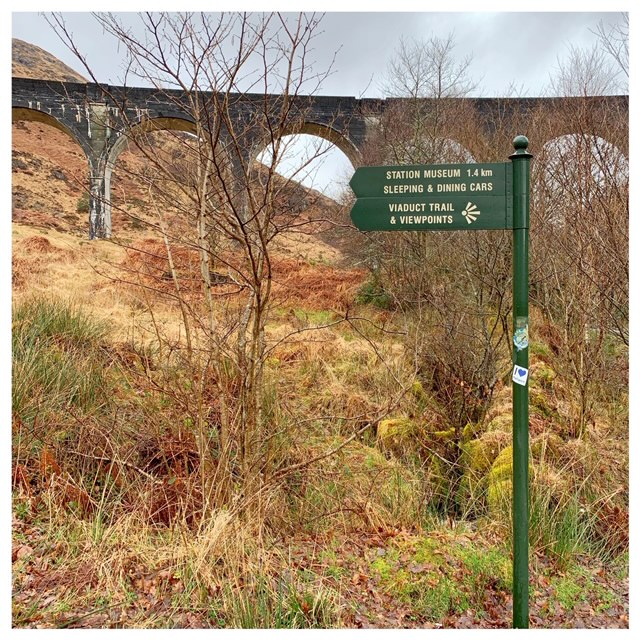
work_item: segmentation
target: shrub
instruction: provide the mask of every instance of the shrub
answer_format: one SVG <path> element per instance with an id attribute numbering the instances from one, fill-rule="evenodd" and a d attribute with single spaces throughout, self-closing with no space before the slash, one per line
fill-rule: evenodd
<path id="1" fill-rule="evenodd" d="M 83 193 L 78 200 L 76 210 L 79 213 L 88 213 L 90 209 L 90 197 L 88 193 Z"/>
<path id="2" fill-rule="evenodd" d="M 355 298 L 355 303 L 364 305 L 369 304 L 381 309 L 391 309 L 393 302 L 391 295 L 387 292 L 379 281 L 377 277 L 373 276 L 363 284 L 359 289 Z"/>

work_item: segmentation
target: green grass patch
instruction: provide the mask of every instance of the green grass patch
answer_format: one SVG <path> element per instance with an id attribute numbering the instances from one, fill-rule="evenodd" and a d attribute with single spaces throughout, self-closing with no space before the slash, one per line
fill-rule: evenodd
<path id="1" fill-rule="evenodd" d="M 96 411 L 106 405 L 110 396 L 104 355 L 99 346 L 107 333 L 105 327 L 68 303 L 40 298 L 35 298 L 14 307 L 12 329 L 12 374 L 13 382 L 12 405 L 13 415 L 26 422 L 32 421 L 36 414 L 55 414 L 72 408 L 85 413 Z"/>
<path id="2" fill-rule="evenodd" d="M 444 543 L 438 538 L 424 537 L 398 543 L 392 543 L 371 560 L 371 569 L 385 591 L 413 609 L 414 616 L 436 622 L 451 614 L 460 613 L 473 609 L 479 617 L 484 615 L 484 604 L 487 590 L 511 590 L 511 567 L 508 553 L 504 549 L 479 547 L 467 542 L 463 544 L 452 538 L 450 542 Z"/>
<path id="3" fill-rule="evenodd" d="M 253 583 L 238 593 L 227 592 L 225 599 L 229 605 L 222 616 L 229 628 L 254 629 L 324 629 L 338 626 L 338 618 L 335 598 L 332 593 L 324 589 L 316 589 L 312 585 L 301 582 L 287 580 L 281 577 L 258 576 Z"/>
<path id="4" fill-rule="evenodd" d="M 322 310 L 316 311 L 300 309 L 295 309 L 294 314 L 297 319 L 307 327 L 322 326 L 329 324 L 335 321 L 337 316 L 333 311 Z"/>

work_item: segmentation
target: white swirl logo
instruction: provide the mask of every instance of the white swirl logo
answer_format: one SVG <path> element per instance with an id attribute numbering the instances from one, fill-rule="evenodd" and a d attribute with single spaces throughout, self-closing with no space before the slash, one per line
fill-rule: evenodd
<path id="1" fill-rule="evenodd" d="M 467 222 L 470 224 L 475 221 L 481 212 L 478 210 L 476 205 L 470 202 L 468 202 L 465 209 L 462 211 L 462 215 L 466 218 Z"/>

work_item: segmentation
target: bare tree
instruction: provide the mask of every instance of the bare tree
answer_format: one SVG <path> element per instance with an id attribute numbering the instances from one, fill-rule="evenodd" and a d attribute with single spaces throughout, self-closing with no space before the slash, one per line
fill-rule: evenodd
<path id="1" fill-rule="evenodd" d="M 309 55 L 320 22 L 316 14 L 280 15 L 143 13 L 139 17 L 139 30 L 134 32 L 111 13 L 94 16 L 106 32 L 114 36 L 127 53 L 127 75 L 155 87 L 158 97 L 172 104 L 172 109 L 190 124 L 190 135 L 171 131 L 172 143 L 165 151 L 147 144 L 157 125 L 152 121 L 128 120 L 126 91 L 121 95 L 104 86 L 108 98 L 121 107 L 129 143 L 145 156 L 146 166 L 143 175 L 156 216 L 149 222 L 163 240 L 163 246 L 147 252 L 143 260 L 164 265 L 143 286 L 174 301 L 180 310 L 185 340 L 183 345 L 157 332 L 166 354 L 188 371 L 183 388 L 173 386 L 168 379 L 153 381 L 165 393 L 170 393 L 185 408 L 196 439 L 200 463 L 201 493 L 207 509 L 233 505 L 254 511 L 265 506 L 265 490 L 285 475 L 276 445 L 278 438 L 265 406 L 265 363 L 271 346 L 264 332 L 273 300 L 273 242 L 284 231 L 303 227 L 309 221 L 300 217 L 300 208 L 289 206 L 287 191 L 290 181 L 306 171 L 311 158 L 287 180 L 275 171 L 288 146 L 284 137 L 301 129 L 309 108 L 305 96 L 314 93 L 330 70 L 315 71 Z M 82 59 L 61 15 L 50 19 L 57 32 Z M 268 165 L 258 165 L 255 158 L 267 147 Z"/>
<path id="2" fill-rule="evenodd" d="M 557 331 L 553 341 L 556 354 L 555 364 L 565 380 L 571 381 L 577 397 L 577 410 L 570 418 L 570 435 L 582 437 L 597 415 L 597 404 L 604 390 L 613 390 L 614 396 L 624 392 L 625 374 L 620 369 L 620 356 L 628 346 L 629 212 L 628 192 L 629 182 L 628 163 L 621 150 L 628 147 L 628 126 L 625 115 L 613 108 L 603 109 L 587 98 L 595 92 L 610 89 L 615 77 L 602 49 L 586 51 L 574 49 L 570 58 L 560 70 L 554 86 L 568 95 L 580 95 L 584 99 L 570 104 L 558 101 L 554 119 L 539 123 L 547 139 L 553 139 L 540 152 L 535 165 L 532 188 L 533 198 L 532 223 L 536 230 L 532 237 L 532 270 L 536 275 L 533 297 Z M 554 131 L 573 133 L 554 138 Z"/>
<path id="3" fill-rule="evenodd" d="M 454 51 L 456 46 L 455 35 L 451 32 L 445 39 L 435 36 L 425 39 L 408 42 L 402 38 L 389 64 L 382 88 L 385 94 L 391 97 L 406 98 L 451 98 L 468 96 L 477 86 L 477 82 L 470 77 L 469 70 L 472 60 L 471 55 L 458 60 Z"/>
<path id="4" fill-rule="evenodd" d="M 619 83 L 617 79 L 619 73 L 599 43 L 588 49 L 582 48 L 570 45 L 567 60 L 558 59 L 558 66 L 551 78 L 549 91 L 552 95 L 565 97 L 574 96 L 592 96 L 613 94 L 619 92 Z"/>
<path id="5" fill-rule="evenodd" d="M 602 48 L 613 60 L 627 79 L 629 78 L 629 14 L 624 12 L 621 16 L 621 22 L 612 24 L 605 24 L 602 20 L 594 33 L 598 36 L 599 42 Z M 624 92 L 628 92 L 628 87 L 626 87 Z"/>

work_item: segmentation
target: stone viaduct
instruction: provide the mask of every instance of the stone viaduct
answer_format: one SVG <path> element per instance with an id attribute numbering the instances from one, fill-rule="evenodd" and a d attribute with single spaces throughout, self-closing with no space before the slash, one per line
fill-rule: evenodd
<path id="1" fill-rule="evenodd" d="M 184 95 L 179 91 L 107 86 L 90 83 L 74 83 L 12 78 L 12 121 L 25 120 L 42 122 L 63 131 L 80 145 L 88 159 L 90 196 L 89 231 L 90 239 L 111 237 L 111 174 L 119 154 L 124 149 L 132 131 L 138 127 L 142 130 L 172 129 L 194 132 L 195 126 Z M 354 166 L 361 165 L 361 151 L 384 111 L 399 99 L 357 99 L 352 97 L 296 96 L 304 121 L 292 133 L 306 133 L 327 139 L 344 152 Z M 559 98 L 464 98 L 483 122 L 517 122 L 513 135 L 523 133 L 531 138 L 536 133 L 527 129 L 536 125 L 528 118 L 539 108 L 556 109 Z M 589 97 L 599 115 L 593 118 L 594 128 L 590 135 L 600 135 L 597 126 L 613 114 L 628 121 L 628 96 Z M 234 94 L 231 104 L 239 119 L 251 117 L 265 102 L 264 94 Z M 247 154 L 257 155 L 255 142 L 259 142 L 259 126 L 247 139 Z M 628 158 L 628 137 L 614 142 Z M 578 132 L 559 129 L 553 137 Z M 281 96 L 266 96 L 266 100 L 276 103 Z M 563 98 L 564 103 L 572 100 L 585 102 L 583 98 Z M 206 102 L 207 93 L 201 95 Z M 547 141 L 536 140 L 541 145 Z"/>

